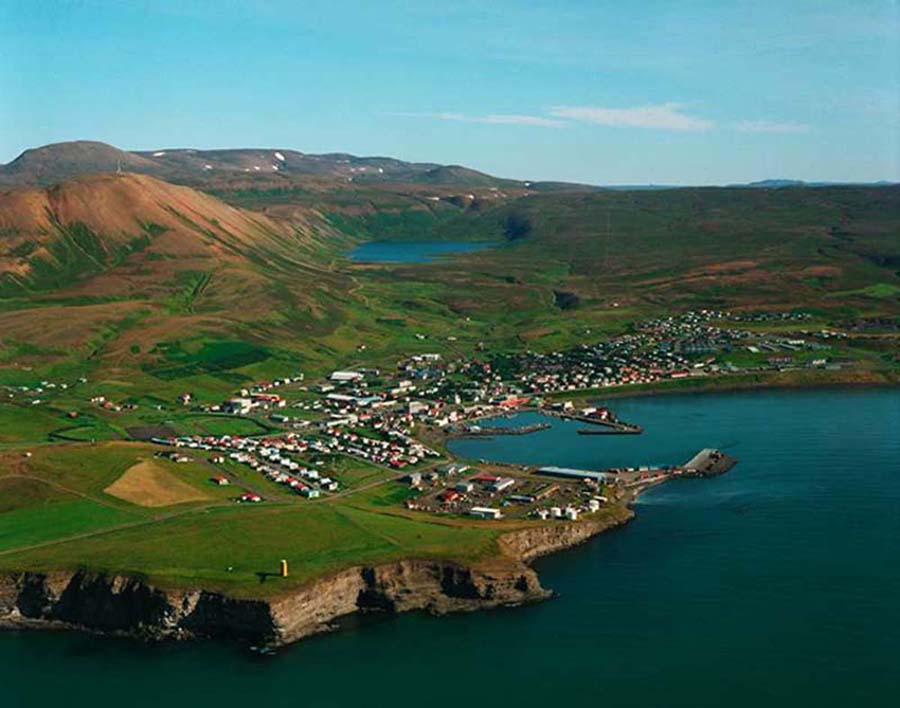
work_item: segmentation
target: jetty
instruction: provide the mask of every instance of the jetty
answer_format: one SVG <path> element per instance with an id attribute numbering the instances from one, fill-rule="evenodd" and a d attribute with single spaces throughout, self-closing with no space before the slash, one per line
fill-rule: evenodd
<path id="1" fill-rule="evenodd" d="M 615 417 L 611 412 L 606 417 L 595 415 L 586 415 L 582 413 L 573 413 L 562 410 L 542 409 L 542 414 L 556 417 L 565 420 L 571 420 L 590 425 L 606 428 L 608 430 L 586 429 L 579 429 L 577 433 L 583 435 L 606 434 L 639 434 L 643 432 L 642 426 L 622 421 Z"/>

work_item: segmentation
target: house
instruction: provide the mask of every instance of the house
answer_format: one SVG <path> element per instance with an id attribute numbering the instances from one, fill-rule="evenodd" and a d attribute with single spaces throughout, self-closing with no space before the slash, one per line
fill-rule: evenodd
<path id="1" fill-rule="evenodd" d="M 221 409 L 225 412 L 234 415 L 246 415 L 250 413 L 254 404 L 250 398 L 237 397 L 227 400 Z"/>
<path id="2" fill-rule="evenodd" d="M 238 499 L 239 503 L 258 503 L 262 501 L 262 497 L 260 495 L 253 493 L 243 493 Z"/>
<path id="3" fill-rule="evenodd" d="M 467 482 L 463 481 L 456 484 L 454 488 L 457 491 L 461 493 L 470 493 L 474 490 L 474 486 L 471 482 Z"/>
<path id="4" fill-rule="evenodd" d="M 226 477 L 222 476 L 214 477 L 212 481 L 216 484 L 220 486 L 228 486 L 230 483 Z"/>
<path id="5" fill-rule="evenodd" d="M 444 503 L 448 503 L 456 501 L 460 498 L 460 493 L 453 489 L 447 489 L 438 495 L 438 500 Z"/>

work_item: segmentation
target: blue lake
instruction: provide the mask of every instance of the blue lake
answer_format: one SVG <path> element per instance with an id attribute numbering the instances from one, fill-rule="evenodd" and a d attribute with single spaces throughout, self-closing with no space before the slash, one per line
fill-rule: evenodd
<path id="1" fill-rule="evenodd" d="M 416 614 L 363 620 L 340 633 L 304 641 L 271 657 L 254 657 L 235 645 L 211 643 L 143 645 L 136 642 L 62 633 L 0 633 L 0 704 L 7 706 L 218 706 L 454 706 L 473 702 L 503 706 L 547 706 L 568 703 L 622 707 L 889 706 L 900 697 L 900 396 L 896 388 L 667 396 L 613 401 L 611 406 L 622 418 L 645 426 L 642 436 L 577 436 L 577 425 L 555 421 L 553 428 L 533 435 L 454 441 L 454 448 L 471 456 L 592 468 L 621 464 L 684 461 L 700 447 L 718 446 L 740 459 L 736 468 L 720 478 L 671 482 L 642 495 L 632 524 L 535 564 L 544 585 L 559 592 L 559 599 L 528 607 L 437 618 Z"/>
<path id="2" fill-rule="evenodd" d="M 414 242 L 396 241 L 374 241 L 361 244 L 355 248 L 347 255 L 354 260 L 361 262 L 374 262 L 419 263 L 430 262 L 442 257 L 472 252 L 498 246 L 498 244 L 491 242 L 450 241 L 418 241 Z"/>

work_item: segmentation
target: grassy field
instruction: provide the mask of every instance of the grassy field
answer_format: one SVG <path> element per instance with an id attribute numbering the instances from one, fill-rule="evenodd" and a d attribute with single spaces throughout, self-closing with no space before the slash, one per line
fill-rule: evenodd
<path id="1" fill-rule="evenodd" d="M 228 500 L 236 491 L 209 484 L 209 468 L 198 463 L 177 464 L 156 458 L 153 463 L 209 499 L 149 507 L 109 495 L 110 486 L 148 459 L 151 447 L 133 443 L 109 443 L 95 446 L 70 445 L 41 448 L 29 458 L 7 451 L 0 460 L 5 472 L 0 477 L 0 569 L 73 569 L 85 566 L 105 571 L 143 574 L 164 585 L 194 585 L 222 589 L 242 596 L 275 593 L 351 564 L 383 562 L 408 557 L 472 560 L 492 553 L 498 532 L 506 527 L 411 514 L 392 504 L 405 488 L 392 482 L 345 498 L 311 502 L 297 498 L 256 506 L 241 506 Z M 274 570 L 280 557 L 289 559 L 292 571 L 288 582 L 266 579 L 263 574 Z M 359 471 L 359 481 L 378 480 L 375 469 Z"/>

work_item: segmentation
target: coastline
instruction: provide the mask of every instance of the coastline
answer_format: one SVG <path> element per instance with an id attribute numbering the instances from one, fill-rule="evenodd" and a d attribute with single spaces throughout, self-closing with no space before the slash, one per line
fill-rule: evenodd
<path id="1" fill-rule="evenodd" d="M 606 518 L 538 525 L 507 532 L 498 538 L 496 554 L 472 564 L 443 561 L 410 559 L 374 566 L 356 566 L 316 580 L 298 589 L 267 599 L 243 599 L 201 589 L 162 589 L 137 576 L 113 575 L 88 571 L 8 572 L 0 575 L 0 629 L 78 630 L 113 636 L 128 636 L 152 641 L 209 638 L 236 640 L 269 647 L 283 646 L 312 635 L 335 630 L 340 619 L 356 613 L 424 611 L 436 615 L 524 605 L 553 598 L 553 591 L 544 588 L 530 564 L 534 559 L 576 546 L 599 534 L 629 522 L 635 515 L 629 506 L 619 505 Z"/>
<path id="2" fill-rule="evenodd" d="M 314 580 L 297 589 L 269 598 L 243 598 L 201 588 L 163 589 L 141 577 L 87 571 L 7 572 L 0 574 L 0 629 L 79 630 L 114 636 L 128 636 L 153 641 L 179 639 L 220 638 L 273 647 L 286 645 L 309 636 L 337 629 L 341 619 L 357 613 L 424 611 L 436 615 L 524 605 L 553 597 L 552 590 L 545 589 L 530 564 L 534 559 L 576 546 L 605 531 L 624 525 L 634 517 L 633 498 L 609 508 L 616 512 L 608 518 L 536 525 L 503 533 L 497 540 L 497 552 L 473 563 L 410 558 L 378 565 L 351 567 Z M 723 386 L 720 378 L 713 387 L 683 386 L 635 391 L 602 392 L 607 396 L 620 398 L 655 394 L 724 392 L 753 388 L 891 387 L 898 382 L 848 379 L 837 381 L 830 379 Z M 598 392 L 579 392 L 580 397 L 596 399 Z"/>

